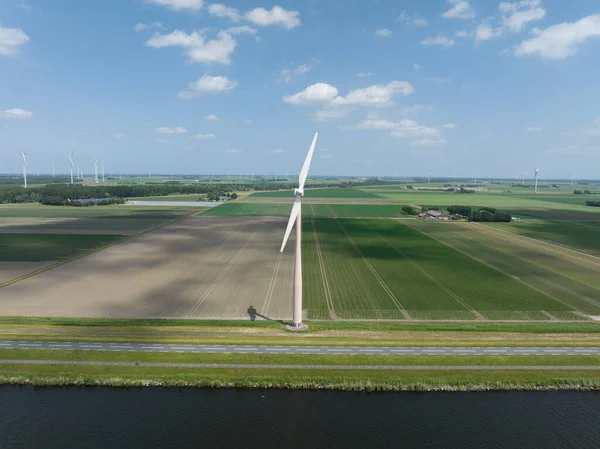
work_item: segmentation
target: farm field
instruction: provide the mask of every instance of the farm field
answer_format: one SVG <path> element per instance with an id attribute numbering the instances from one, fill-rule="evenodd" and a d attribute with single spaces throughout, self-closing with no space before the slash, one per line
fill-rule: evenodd
<path id="1" fill-rule="evenodd" d="M 273 233 L 285 228 L 285 220 L 269 218 L 246 218 L 190 217 L 127 241 L 12 284 L 2 287 L 2 315 L 96 317 L 146 317 L 231 318 L 248 319 L 248 308 L 252 305 L 259 314 L 273 318 L 288 318 L 291 312 L 291 285 L 292 253 L 279 254 L 280 232 Z"/>
<path id="2" fill-rule="evenodd" d="M 0 285 L 11 280 L 18 278 L 27 274 L 44 268 L 53 264 L 53 262 L 10 262 L 0 261 Z"/>
<path id="3" fill-rule="evenodd" d="M 319 239 L 322 256 L 321 268 L 329 286 L 329 291 L 325 301 L 313 298 L 309 315 L 322 316 L 326 313 L 325 304 L 340 318 L 445 319 L 525 319 L 548 320 L 557 315 L 564 319 L 579 319 L 583 318 L 569 312 L 575 309 L 455 250 L 399 222 L 392 220 L 309 219 L 305 220 L 305 230 L 313 229 L 317 237 L 309 240 L 305 251 L 310 259 L 318 251 L 313 242 Z M 323 283 L 323 279 L 305 275 L 304 284 Z M 310 286 L 317 292 L 321 289 L 317 286 Z"/>
<path id="4" fill-rule="evenodd" d="M 0 207 L 0 219 L 9 217 L 59 218 L 134 218 L 171 219 L 192 212 L 191 208 L 162 207 L 149 206 L 151 207 L 119 205 L 88 207 L 54 206 L 46 206 L 39 204 L 2 204 Z"/>
<path id="5" fill-rule="evenodd" d="M 379 198 L 379 195 L 362 190 L 351 188 L 334 188 L 312 189 L 309 188 L 305 190 L 304 195 L 307 198 Z M 252 193 L 251 197 L 288 197 L 292 198 L 293 194 L 291 190 L 281 190 L 277 191 L 268 191 Z"/>
<path id="6" fill-rule="evenodd" d="M 364 218 L 371 217 L 401 217 L 405 216 L 401 209 L 403 205 L 383 204 L 375 204 L 371 205 L 363 204 L 314 204 L 307 201 L 303 206 L 302 212 L 304 217 L 360 217 Z M 285 203 L 243 203 L 241 202 L 229 203 L 213 208 L 199 214 L 203 216 L 279 216 L 288 217 L 292 206 L 292 200 Z"/>
<path id="7" fill-rule="evenodd" d="M 592 316 L 600 316 L 600 259 L 574 252 L 542 242 L 532 241 L 511 233 L 497 230 L 491 226 L 471 223 L 427 223 L 412 221 L 408 225 L 432 237 L 501 271 L 536 290 L 556 299 L 566 306 Z M 564 314 L 557 310 L 551 313 L 559 318 L 566 316 L 572 317 L 572 311 Z"/>
<path id="8" fill-rule="evenodd" d="M 503 230 L 511 232 L 528 237 L 542 240 L 568 247 L 593 255 L 600 256 L 600 220 L 596 221 L 566 221 L 534 220 L 528 220 L 518 223 L 491 223 L 487 225 Z"/>
<path id="9" fill-rule="evenodd" d="M 84 253 L 92 249 L 118 241 L 121 237 L 117 235 L 96 235 L 74 234 L 67 235 L 47 234 L 0 234 L 0 261 L 7 262 L 37 262 L 54 261 L 66 258 L 72 257 L 78 253 Z"/>

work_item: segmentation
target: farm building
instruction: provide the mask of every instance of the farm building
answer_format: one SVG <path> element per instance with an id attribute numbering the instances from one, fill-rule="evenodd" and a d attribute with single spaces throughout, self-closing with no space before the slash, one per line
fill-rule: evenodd
<path id="1" fill-rule="evenodd" d="M 450 218 L 448 215 L 443 213 L 439 211 L 432 210 L 419 214 L 419 217 L 423 219 L 438 220 L 449 220 Z"/>

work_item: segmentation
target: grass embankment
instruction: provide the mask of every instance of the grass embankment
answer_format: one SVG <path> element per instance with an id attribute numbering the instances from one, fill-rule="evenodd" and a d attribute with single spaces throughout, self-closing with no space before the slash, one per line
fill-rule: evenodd
<path id="1" fill-rule="evenodd" d="M 309 327 L 308 334 L 331 331 L 397 332 L 502 332 L 527 334 L 570 333 L 587 333 L 600 334 L 600 322 L 415 322 L 381 321 L 314 321 L 308 320 Z M 99 318 L 43 317 L 0 317 L 0 326 L 11 325 L 27 325 L 31 327 L 39 327 L 39 325 L 56 326 L 64 326 L 68 328 L 79 328 L 83 327 L 106 328 L 114 327 L 122 330 L 133 327 L 174 327 L 178 328 L 189 327 L 194 330 L 210 330 L 214 328 L 222 331 L 227 330 L 247 330 L 251 332 L 259 330 L 277 331 L 289 335 L 280 321 L 268 320 L 253 321 L 245 320 L 196 320 L 174 319 L 121 319 Z"/>
<path id="2" fill-rule="evenodd" d="M 193 370 L 162 368 L 96 366 L 78 366 L 75 370 L 65 366 L 40 365 L 34 367 L 23 365 L 2 365 L 0 369 L 0 384 L 29 384 L 40 386 L 88 385 L 95 386 L 174 386 L 264 388 L 347 390 L 358 391 L 463 391 L 516 389 L 520 390 L 563 389 L 600 389 L 600 379 L 595 371 L 512 371 L 499 369 L 495 371 L 451 371 L 405 370 L 401 371 L 383 370 L 312 370 L 211 369 Z"/>

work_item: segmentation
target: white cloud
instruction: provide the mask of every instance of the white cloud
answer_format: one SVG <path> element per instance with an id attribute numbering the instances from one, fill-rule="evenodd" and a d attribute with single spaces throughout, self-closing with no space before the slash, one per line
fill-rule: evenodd
<path id="1" fill-rule="evenodd" d="M 312 66 L 308 64 L 303 64 L 295 68 L 289 69 L 285 69 L 280 72 L 280 77 L 284 82 L 288 83 L 292 80 L 294 76 L 301 75 L 309 72 L 312 68 Z"/>
<path id="2" fill-rule="evenodd" d="M 205 115 L 204 120 L 209 121 L 218 121 L 222 120 L 216 115 L 214 114 L 210 114 L 206 116 Z"/>
<path id="3" fill-rule="evenodd" d="M 333 107 L 329 106 L 325 106 L 322 110 L 316 111 L 310 114 L 311 118 L 316 121 L 324 121 L 332 119 L 340 119 L 346 117 L 350 111 L 346 108 Z"/>
<path id="4" fill-rule="evenodd" d="M 183 10 L 198 11 L 202 9 L 203 5 L 203 0 L 148 0 L 149 3 L 152 3 L 160 6 L 164 6 L 170 9 L 177 11 Z"/>
<path id="5" fill-rule="evenodd" d="M 423 45 L 439 45 L 448 47 L 453 46 L 455 45 L 455 41 L 452 39 L 439 35 L 438 37 L 425 39 L 420 42 Z"/>
<path id="6" fill-rule="evenodd" d="M 0 55 L 5 56 L 10 56 L 17 53 L 19 49 L 19 47 L 25 44 L 30 40 L 28 36 L 24 33 L 22 29 L 18 28 L 5 28 L 0 25 Z"/>
<path id="7" fill-rule="evenodd" d="M 117 132 L 119 133 L 114 133 L 112 136 L 117 139 L 121 139 L 126 136 L 125 135 L 125 134 L 121 132 Z"/>
<path id="8" fill-rule="evenodd" d="M 520 43 L 514 50 L 514 54 L 518 56 L 537 55 L 545 59 L 563 59 L 573 55 L 578 51 L 580 45 L 584 43 L 589 37 L 600 36 L 600 14 L 595 14 L 583 18 L 576 22 L 570 23 L 567 22 L 554 25 L 542 30 L 538 28 L 532 30 L 533 37 Z"/>
<path id="9" fill-rule="evenodd" d="M 413 64 L 413 70 L 416 72 L 420 71 L 421 67 L 421 65 L 417 64 Z"/>
<path id="10" fill-rule="evenodd" d="M 238 83 L 223 76 L 214 76 L 204 75 L 203 77 L 194 82 L 188 83 L 188 90 L 178 92 L 178 98 L 187 99 L 198 97 L 205 94 L 228 93 L 236 87 Z"/>
<path id="11" fill-rule="evenodd" d="M 213 134 L 204 134 L 198 133 L 200 134 L 196 134 L 189 137 L 192 139 L 199 140 L 207 140 L 214 139 L 216 136 Z"/>
<path id="12" fill-rule="evenodd" d="M 139 32 L 152 28 L 161 29 L 165 29 L 164 25 L 162 23 L 158 22 L 153 22 L 148 24 L 140 23 L 139 23 L 134 26 L 134 31 Z"/>
<path id="13" fill-rule="evenodd" d="M 323 154 L 319 154 L 321 155 L 319 157 L 323 159 L 331 159 L 333 156 L 331 154 L 327 153 Z"/>
<path id="14" fill-rule="evenodd" d="M 227 149 L 226 152 L 229 153 L 241 153 L 242 151 L 241 149 L 231 148 L 232 149 Z"/>
<path id="15" fill-rule="evenodd" d="M 442 138 L 440 139 L 423 139 L 410 141 L 410 145 L 415 147 L 419 147 L 438 146 L 445 145 L 447 144 L 447 140 Z"/>
<path id="16" fill-rule="evenodd" d="M 419 26 L 424 26 L 428 25 L 428 24 L 427 20 L 422 18 L 416 17 L 412 17 L 405 11 L 404 10 L 396 20 L 406 25 Z"/>
<path id="17" fill-rule="evenodd" d="M 242 18 L 239 12 L 236 8 L 227 7 L 226 5 L 222 4 L 210 4 L 207 9 L 209 14 L 217 17 L 226 18 L 234 22 L 239 22 Z"/>
<path id="18" fill-rule="evenodd" d="M 32 12 L 34 9 L 30 4 L 22 0 L 18 3 L 17 2 L 16 8 L 23 10 L 27 12 Z"/>
<path id="19" fill-rule="evenodd" d="M 337 96 L 338 90 L 334 86 L 324 83 L 318 83 L 307 87 L 307 88 L 302 91 L 292 95 L 283 97 L 283 101 L 290 104 L 302 104 L 306 105 L 325 104 L 331 103 Z"/>
<path id="20" fill-rule="evenodd" d="M 449 47 L 454 46 L 456 42 L 453 39 L 442 36 L 436 36 L 438 37 L 425 39 L 420 42 L 423 45 L 437 45 Z"/>
<path id="21" fill-rule="evenodd" d="M 155 133 L 160 134 L 183 134 L 188 133 L 186 129 L 182 127 L 176 127 L 172 128 L 168 127 L 159 127 L 154 130 Z"/>
<path id="22" fill-rule="evenodd" d="M 503 25 L 512 32 L 519 32 L 529 22 L 539 20 L 545 17 L 546 13 L 545 9 L 541 7 L 541 0 L 522 0 L 514 3 L 504 2 L 500 3 L 499 10 L 502 16 Z"/>
<path id="23" fill-rule="evenodd" d="M 8 131 L 12 129 L 8 126 L 3 126 L 3 130 Z"/>
<path id="24" fill-rule="evenodd" d="M 448 129 L 455 129 L 456 127 L 456 125 L 452 123 L 448 123 L 443 125 L 443 128 Z"/>
<path id="25" fill-rule="evenodd" d="M 406 81 L 393 81 L 385 85 L 375 85 L 365 88 L 352 90 L 344 97 L 337 97 L 333 100 L 333 104 L 338 105 L 376 106 L 388 106 L 392 104 L 392 98 L 395 94 L 408 95 L 412 94 L 414 90 L 410 83 Z"/>
<path id="26" fill-rule="evenodd" d="M 282 154 L 283 152 L 283 150 L 281 149 L 275 149 L 271 152 L 274 154 Z"/>
<path id="27" fill-rule="evenodd" d="M 301 22 L 299 18 L 299 11 L 288 11 L 276 5 L 270 11 L 263 8 L 256 8 L 250 11 L 245 14 L 245 19 L 259 26 L 265 26 L 276 25 L 287 29 L 291 29 L 300 26 Z"/>
<path id="28" fill-rule="evenodd" d="M 526 127 L 525 130 L 529 132 L 540 132 L 544 129 L 540 127 Z"/>
<path id="29" fill-rule="evenodd" d="M 464 37 L 468 37 L 473 35 L 473 33 L 465 31 L 466 30 L 459 30 L 455 32 L 455 37 L 459 37 L 463 38 Z"/>
<path id="30" fill-rule="evenodd" d="M 360 72 L 356 75 L 361 78 L 371 76 L 372 74 L 372 72 Z"/>
<path id="31" fill-rule="evenodd" d="M 245 118 L 244 123 L 245 125 L 249 125 L 252 124 L 252 120 L 246 119 Z"/>
<path id="32" fill-rule="evenodd" d="M 27 119 L 33 117 L 33 112 L 18 108 L 12 108 L 14 109 L 0 110 L 0 119 Z"/>
<path id="33" fill-rule="evenodd" d="M 403 119 L 398 122 L 394 122 L 386 120 L 372 119 L 367 119 L 356 125 L 356 129 L 367 130 L 387 130 L 392 131 L 393 136 L 405 138 L 416 137 L 439 137 L 439 131 L 434 128 L 421 125 L 414 121 L 407 119 Z"/>
<path id="34" fill-rule="evenodd" d="M 176 46 L 182 47 L 186 49 L 186 54 L 191 61 L 196 62 L 214 62 L 229 65 L 231 62 L 230 58 L 237 45 L 236 41 L 230 34 L 225 31 L 219 31 L 217 39 L 207 41 L 205 36 L 197 32 L 189 34 L 179 30 L 176 30 L 171 33 L 164 35 L 156 35 L 149 39 L 144 45 L 155 48 L 160 48 Z"/>
<path id="35" fill-rule="evenodd" d="M 252 34 L 253 35 L 257 33 L 257 30 L 247 25 L 244 25 L 240 26 L 232 27 L 226 30 L 227 33 L 234 35 L 248 34 Z"/>
<path id="36" fill-rule="evenodd" d="M 490 25 L 486 23 L 481 23 L 476 27 L 475 32 L 475 37 L 477 41 L 482 41 L 490 39 L 499 36 L 503 33 L 501 28 L 494 28 Z"/>
<path id="37" fill-rule="evenodd" d="M 468 1 L 466 0 L 447 0 L 447 4 L 448 3 L 453 6 L 449 10 L 442 14 L 442 17 L 447 18 L 472 19 L 476 16 Z"/>
<path id="38" fill-rule="evenodd" d="M 375 31 L 375 35 L 379 37 L 389 37 L 393 34 L 392 33 L 389 29 L 379 29 Z"/>

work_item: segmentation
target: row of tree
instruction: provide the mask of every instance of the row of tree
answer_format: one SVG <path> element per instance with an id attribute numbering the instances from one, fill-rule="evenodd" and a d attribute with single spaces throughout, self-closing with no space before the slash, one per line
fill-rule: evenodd
<path id="1" fill-rule="evenodd" d="M 590 200 L 586 201 L 587 206 L 600 207 L 600 201 L 591 201 Z"/>
<path id="2" fill-rule="evenodd" d="M 474 222 L 511 222 L 511 215 L 506 212 L 497 210 L 497 209 L 488 207 L 484 207 L 477 210 L 471 211 L 468 216 L 468 220 Z"/>

